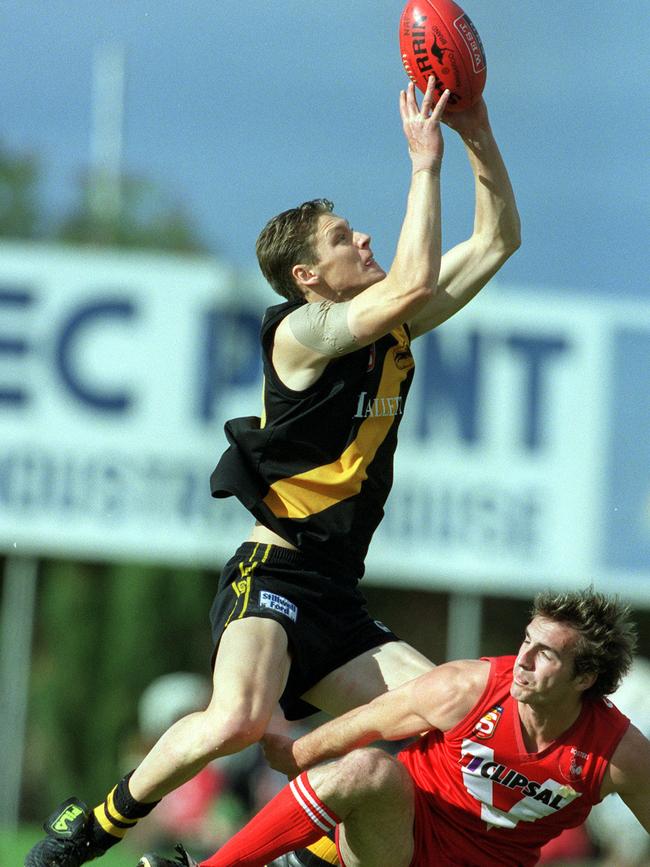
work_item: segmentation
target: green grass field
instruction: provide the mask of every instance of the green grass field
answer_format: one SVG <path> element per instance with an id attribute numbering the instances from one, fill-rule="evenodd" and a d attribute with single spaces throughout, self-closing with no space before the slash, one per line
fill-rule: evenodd
<path id="1" fill-rule="evenodd" d="M 43 834 L 38 826 L 24 826 L 16 833 L 10 833 L 0 828 L 0 867 L 23 867 L 25 854 Z M 141 852 L 135 853 L 124 843 L 109 851 L 99 860 L 92 863 L 102 867 L 135 867 Z M 570 867 L 598 867 L 601 862 L 597 861 L 572 862 Z M 557 867 L 563 867 L 559 863 Z"/>
<path id="2" fill-rule="evenodd" d="M 41 829 L 37 826 L 24 826 L 16 833 L 11 833 L 0 828 L 0 867 L 23 867 L 25 854 L 42 835 Z M 132 850 L 124 848 L 125 843 L 108 852 L 96 863 L 106 867 L 135 867 L 140 853 L 134 854 Z"/>

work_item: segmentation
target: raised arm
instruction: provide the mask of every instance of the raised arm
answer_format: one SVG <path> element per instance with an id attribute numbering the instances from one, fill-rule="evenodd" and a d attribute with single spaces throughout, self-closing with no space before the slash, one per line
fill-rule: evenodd
<path id="1" fill-rule="evenodd" d="M 433 109 L 434 79 L 432 76 L 419 111 L 413 83 L 400 95 L 400 111 L 404 133 L 407 140 L 412 167 L 407 206 L 394 259 L 385 279 L 368 288 L 351 300 L 348 315 L 350 330 L 359 345 L 371 343 L 407 320 L 427 303 L 437 289 L 441 260 L 441 223 L 440 174 L 444 145 L 440 127 L 440 121 L 449 95 L 447 90 Z"/>
<path id="2" fill-rule="evenodd" d="M 475 182 L 475 209 L 473 233 L 470 238 L 454 247 L 442 256 L 438 291 L 428 304 L 419 311 L 411 321 L 412 337 L 417 336 L 441 324 L 469 302 L 520 246 L 520 222 L 514 194 L 507 171 L 491 128 L 485 103 L 481 99 L 475 106 L 463 112 L 447 114 L 443 120 L 460 134 L 465 146 Z"/>
<path id="3" fill-rule="evenodd" d="M 644 828 L 650 834 L 650 742 L 634 725 L 630 725 L 613 755 L 606 772 L 601 791 L 602 797 L 616 791 Z"/>
<path id="4" fill-rule="evenodd" d="M 475 705 L 484 689 L 489 671 L 489 662 L 472 660 L 446 663 L 358 708 L 328 722 L 295 741 L 273 734 L 267 734 L 262 742 L 268 762 L 275 768 L 290 776 L 330 758 L 336 757 L 379 740 L 401 740 L 433 729 L 448 730 L 460 721 Z"/>
<path id="5" fill-rule="evenodd" d="M 433 100 L 435 91 L 433 77 L 419 108 L 413 84 L 400 94 L 400 114 L 412 167 L 406 210 L 394 259 L 387 275 L 379 268 L 376 279 L 367 286 L 366 273 L 358 276 L 353 269 L 350 278 L 341 285 L 329 283 L 321 261 L 311 265 L 294 267 L 294 276 L 301 286 L 309 303 L 290 313 L 278 326 L 274 340 L 273 362 L 283 381 L 294 389 L 303 389 L 318 377 L 330 359 L 353 351 L 378 339 L 414 316 L 437 290 L 441 257 L 440 174 L 444 146 L 440 123 L 449 94 L 447 90 L 434 107 Z M 324 241 L 328 255 L 338 257 L 338 250 L 356 251 L 356 256 L 367 264 L 373 258 L 369 248 L 369 236 L 353 231 L 345 221 L 332 214 Z M 327 232 L 330 227 L 333 234 L 329 239 Z"/>

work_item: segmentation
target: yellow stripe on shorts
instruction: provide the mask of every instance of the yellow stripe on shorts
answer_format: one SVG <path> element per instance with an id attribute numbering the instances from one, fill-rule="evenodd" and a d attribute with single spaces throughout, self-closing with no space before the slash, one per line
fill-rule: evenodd
<path id="1" fill-rule="evenodd" d="M 271 550 L 271 544 L 267 544 L 260 560 L 254 560 L 261 543 L 256 543 L 254 548 L 248 560 L 248 565 L 243 560 L 238 563 L 241 578 L 231 583 L 231 587 L 236 597 L 233 608 L 224 625 L 224 629 L 228 626 L 233 617 L 243 595 L 243 603 L 239 612 L 234 619 L 237 620 L 242 619 L 247 609 L 249 601 L 252 579 L 254 571 L 261 561 L 263 564 L 267 559 Z"/>

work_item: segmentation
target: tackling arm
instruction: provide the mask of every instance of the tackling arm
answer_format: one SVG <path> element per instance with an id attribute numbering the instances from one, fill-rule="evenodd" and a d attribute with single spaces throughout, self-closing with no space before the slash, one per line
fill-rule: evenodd
<path id="1" fill-rule="evenodd" d="M 399 740 L 414 736 L 432 729 L 448 730 L 458 723 L 473 707 L 484 689 L 490 666 L 489 662 L 476 660 L 447 663 L 321 726 L 295 741 L 268 733 L 263 740 L 265 754 L 270 764 L 290 777 L 327 759 L 336 757 L 379 740 Z"/>
<path id="2" fill-rule="evenodd" d="M 416 337 L 441 324 L 469 302 L 520 246 L 520 222 L 514 195 L 507 171 L 491 129 L 485 103 L 481 99 L 476 105 L 466 111 L 448 115 L 444 120 L 462 136 L 475 181 L 475 216 L 472 236 L 446 253 L 442 258 L 437 294 L 410 320 L 412 336 Z"/>

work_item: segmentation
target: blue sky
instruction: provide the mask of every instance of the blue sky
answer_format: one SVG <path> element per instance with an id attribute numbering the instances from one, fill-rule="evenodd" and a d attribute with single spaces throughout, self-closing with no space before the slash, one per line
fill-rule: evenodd
<path id="1" fill-rule="evenodd" d="M 398 91 L 406 84 L 396 40 L 401 1 L 239 2 L 232 0 L 116 0 L 112 3 L 71 0 L 0 0 L 3 48 L 0 57 L 0 137 L 9 148 L 36 153 L 43 161 L 45 202 L 51 213 L 71 207 L 79 178 L 90 162 L 92 64 L 95 48 L 114 42 L 125 47 L 127 62 L 123 167 L 126 172 L 154 180 L 192 216 L 207 244 L 241 267 L 254 266 L 254 240 L 264 221 L 278 211 L 314 196 L 330 197 L 355 228 L 370 231 L 378 260 L 390 263 L 400 225 L 408 181 L 408 163 L 397 111 Z M 464 6 L 481 33 L 488 60 L 486 96 L 494 128 L 511 173 L 522 216 L 524 245 L 502 272 L 504 283 L 570 289 L 623 297 L 648 295 L 649 170 L 648 53 L 650 22 L 647 0 L 631 0 L 613 13 L 611 2 L 570 0 L 472 0 Z M 459 143 L 448 130 L 443 183 L 445 246 L 459 242 L 471 229 L 472 181 Z"/>

